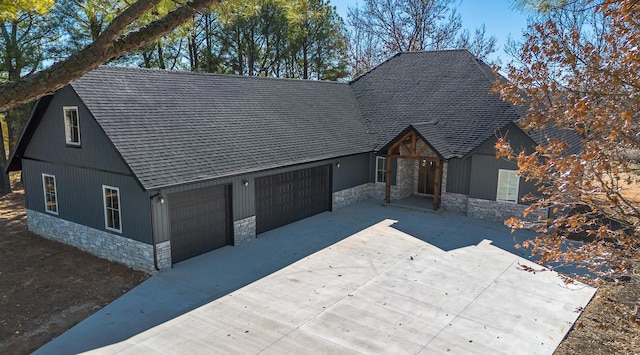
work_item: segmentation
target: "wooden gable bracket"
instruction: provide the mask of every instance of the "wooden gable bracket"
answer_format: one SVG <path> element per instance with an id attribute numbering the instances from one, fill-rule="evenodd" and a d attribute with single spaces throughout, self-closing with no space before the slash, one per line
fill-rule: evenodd
<path id="1" fill-rule="evenodd" d="M 427 157 L 419 157 L 429 148 L 425 141 L 424 146 L 417 150 L 417 143 L 420 139 L 416 133 L 416 132 L 412 130 L 406 134 L 395 143 L 388 149 L 388 156 L 400 157 L 405 158 L 415 158 L 430 159 Z"/>

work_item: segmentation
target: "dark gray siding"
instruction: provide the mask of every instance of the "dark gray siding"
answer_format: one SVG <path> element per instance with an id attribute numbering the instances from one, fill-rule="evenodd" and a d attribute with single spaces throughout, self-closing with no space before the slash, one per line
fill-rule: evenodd
<path id="1" fill-rule="evenodd" d="M 470 197 L 491 200 L 496 200 L 498 173 L 499 169 L 517 170 L 517 164 L 514 162 L 495 158 L 495 145 L 497 138 L 493 137 L 481 145 L 472 155 L 469 195 Z M 517 127 L 513 125 L 500 134 L 508 139 L 515 151 L 523 150 L 530 152 L 534 149 L 535 143 Z M 518 196 L 519 200 L 528 193 L 537 194 L 537 189 L 533 182 L 527 182 L 522 178 L 520 178 Z"/>
<path id="2" fill-rule="evenodd" d="M 335 192 L 352 187 L 367 183 L 369 182 L 369 170 L 370 162 L 369 153 L 367 153 L 336 159 L 335 158 L 336 163 L 340 163 L 339 169 L 334 163 L 333 176 L 333 192 Z"/>
<path id="3" fill-rule="evenodd" d="M 517 164 L 503 159 L 496 159 L 495 156 L 481 155 L 477 154 L 472 156 L 472 168 L 471 177 L 472 181 L 470 185 L 469 197 L 490 200 L 496 200 L 498 175 L 498 169 L 517 170 Z M 520 199 L 529 193 L 536 194 L 537 189 L 532 181 L 527 182 L 520 177 L 518 199 L 521 204 Z"/>
<path id="4" fill-rule="evenodd" d="M 447 183 L 446 188 L 447 192 L 463 194 L 469 194 L 469 188 L 471 173 L 471 167 L 472 163 L 471 159 L 460 159 L 454 158 L 447 161 L 448 165 L 447 174 Z"/>
<path id="5" fill-rule="evenodd" d="M 100 230 L 105 230 L 105 222 L 102 189 L 103 185 L 118 187 L 120 192 L 122 227 L 122 233 L 109 232 L 142 242 L 151 244 L 150 204 L 148 195 L 142 191 L 137 183 L 131 176 L 109 173 L 66 165 L 23 159 L 23 175 L 26 194 L 26 204 L 29 209 L 40 212 L 45 213 L 42 180 L 42 173 L 54 175 L 56 179 L 58 210 L 58 217 L 70 221 L 88 226 Z"/>
<path id="6" fill-rule="evenodd" d="M 129 174 L 129 170 L 113 147 L 89 112 L 69 85 L 59 90 L 51 101 L 25 152 L 24 157 L 43 161 L 61 163 L 76 166 L 105 170 L 111 172 Z M 63 110 L 63 106 L 77 106 L 79 119 L 81 147 L 67 147 L 65 141 L 65 132 Z"/>
<path id="7" fill-rule="evenodd" d="M 524 150 L 527 152 L 532 152 L 536 145 L 534 141 L 517 127 L 515 125 L 511 125 L 500 134 L 508 139 L 514 151 L 518 152 Z M 490 155 L 495 156 L 496 152 L 495 147 L 498 138 L 494 136 L 478 147 L 473 153 L 476 154 Z"/>

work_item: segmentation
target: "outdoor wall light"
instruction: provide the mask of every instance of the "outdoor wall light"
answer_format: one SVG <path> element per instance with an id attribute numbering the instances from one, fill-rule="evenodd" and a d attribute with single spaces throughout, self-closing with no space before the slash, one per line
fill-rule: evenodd
<path id="1" fill-rule="evenodd" d="M 249 183 L 247 179 L 243 179 L 242 182 L 243 186 L 248 187 Z"/>
<path id="2" fill-rule="evenodd" d="M 164 204 L 165 202 L 164 196 L 163 198 L 162 196 L 159 200 L 160 204 Z"/>
<path id="3" fill-rule="evenodd" d="M 341 165 L 340 162 L 336 162 L 336 167 L 339 168 L 340 168 Z"/>

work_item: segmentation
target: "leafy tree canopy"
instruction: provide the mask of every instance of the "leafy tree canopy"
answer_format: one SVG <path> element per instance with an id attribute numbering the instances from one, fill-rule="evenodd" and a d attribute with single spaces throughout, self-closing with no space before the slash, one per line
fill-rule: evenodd
<path id="1" fill-rule="evenodd" d="M 9 21 L 17 19 L 20 13 L 30 13 L 45 14 L 54 4 L 54 0 L 0 0 L 0 20 L 5 21 Z"/>

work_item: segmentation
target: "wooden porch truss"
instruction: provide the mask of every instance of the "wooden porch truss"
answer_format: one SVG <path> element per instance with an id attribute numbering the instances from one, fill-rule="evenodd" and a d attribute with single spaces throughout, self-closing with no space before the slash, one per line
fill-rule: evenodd
<path id="1" fill-rule="evenodd" d="M 423 160 L 435 163 L 434 190 L 433 209 L 437 210 L 439 202 L 440 191 L 441 163 L 441 159 L 438 157 L 422 156 L 429 149 L 429 145 L 422 139 L 423 146 L 418 148 L 418 143 L 421 139 L 413 129 L 412 129 L 393 144 L 387 151 L 387 161 L 386 178 L 385 201 L 390 204 L 391 186 L 392 159 L 400 159 Z"/>

